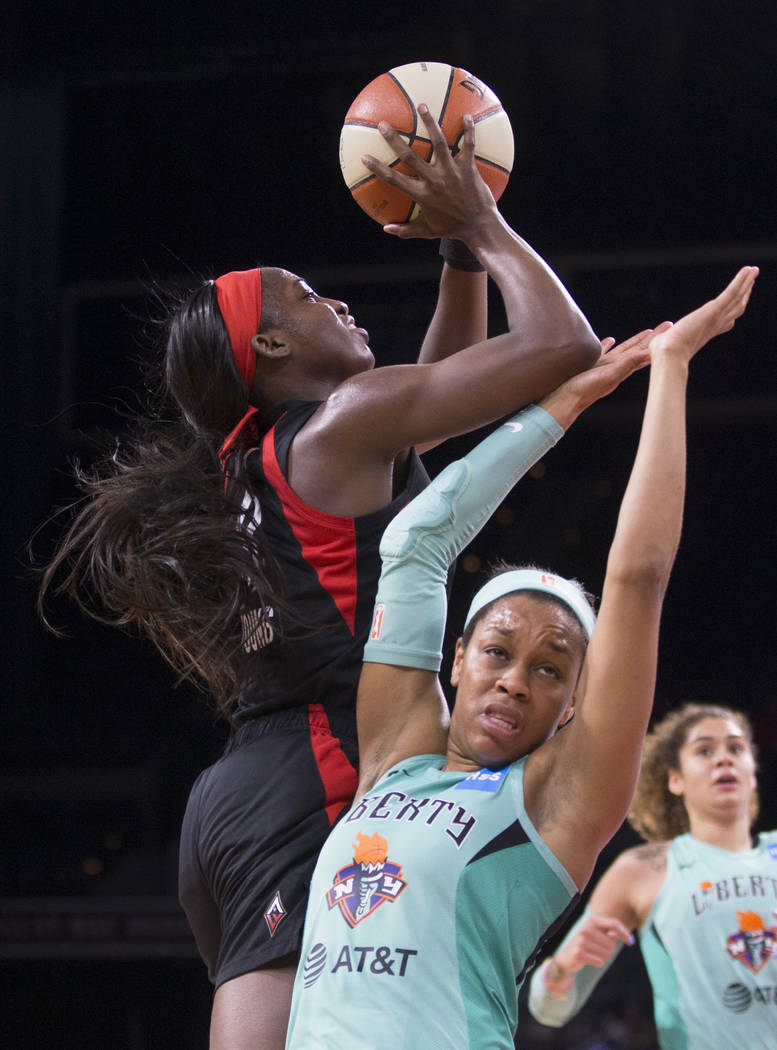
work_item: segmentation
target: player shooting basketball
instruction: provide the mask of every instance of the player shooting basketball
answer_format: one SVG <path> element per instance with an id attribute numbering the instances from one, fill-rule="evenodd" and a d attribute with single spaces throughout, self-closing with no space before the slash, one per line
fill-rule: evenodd
<path id="1" fill-rule="evenodd" d="M 216 989 L 211 1028 L 211 1050 L 276 1050 L 283 1042 L 309 883 L 318 849 L 357 788 L 355 693 L 379 570 L 378 544 L 385 525 L 427 482 L 414 446 L 424 446 L 472 430 L 533 401 L 599 358 L 600 344 L 581 312 L 548 266 L 504 221 L 473 163 L 474 130 L 471 119 L 455 159 L 427 111 L 420 115 L 435 146 L 436 164 L 408 157 L 414 176 L 408 185 L 423 209 L 418 224 L 390 232 L 465 241 L 472 253 L 453 251 L 443 269 L 438 303 L 417 364 L 375 368 L 367 336 L 341 300 L 320 294 L 301 278 L 277 266 L 236 271 L 200 285 L 174 311 L 167 322 L 163 413 L 140 420 L 136 432 L 81 478 L 86 496 L 44 578 L 43 593 L 55 585 L 103 622 L 138 629 L 150 638 L 179 674 L 202 681 L 234 728 L 223 758 L 199 777 L 190 797 L 181 838 L 180 895 Z M 486 340 L 486 275 L 495 281 L 506 306 L 507 332 Z M 400 153 L 406 148 L 388 129 L 385 138 Z"/>

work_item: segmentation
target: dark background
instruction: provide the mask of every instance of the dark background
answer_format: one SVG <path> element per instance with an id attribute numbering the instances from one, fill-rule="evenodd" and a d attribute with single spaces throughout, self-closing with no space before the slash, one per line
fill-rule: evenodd
<path id="1" fill-rule="evenodd" d="M 341 180 L 336 150 L 343 114 L 360 87 L 387 68 L 420 58 L 460 64 L 493 86 L 514 122 L 517 164 L 501 205 L 506 218 L 554 265 L 600 334 L 620 337 L 685 312 L 717 292 L 743 263 L 759 264 L 762 273 L 746 316 L 693 364 L 689 411 L 689 489 L 685 531 L 663 618 L 657 713 L 685 699 L 714 700 L 745 708 L 755 721 L 762 762 L 762 827 L 774 827 L 777 736 L 774 528 L 777 384 L 772 317 L 775 294 L 775 10 L 772 4 L 607 0 L 382 6 L 290 3 L 93 6 L 7 10 L 3 27 L 2 302 L 8 465 L 3 519 L 5 675 L 0 743 L 0 969 L 5 997 L 0 1039 L 19 1048 L 206 1048 L 210 990 L 175 901 L 178 826 L 191 780 L 217 755 L 226 733 L 204 697 L 180 686 L 145 642 L 93 626 L 57 605 L 51 615 L 69 634 L 56 640 L 37 623 L 26 543 L 55 507 L 73 497 L 69 462 L 88 458 L 101 434 L 121 431 L 142 393 L 138 361 L 149 353 L 140 333 L 152 307 L 149 287 L 263 263 L 284 265 L 349 303 L 382 363 L 413 360 L 432 309 L 439 266 L 435 243 L 391 240 L 352 203 Z M 477 578 L 471 574 L 495 556 L 535 560 L 576 575 L 597 593 L 639 426 L 645 379 L 641 375 L 588 414 L 517 490 L 462 561 L 453 596 L 452 637 Z M 560 1034 L 522 1023 L 523 1045 L 537 1047 L 650 1046 L 649 995 L 635 950 L 627 965 L 607 977 L 586 1015 Z M 39 559 L 49 552 L 57 530 L 49 524 L 32 541 Z M 601 859 L 603 865 L 636 838 L 624 828 Z M 429 456 L 431 473 L 470 443 Z"/>

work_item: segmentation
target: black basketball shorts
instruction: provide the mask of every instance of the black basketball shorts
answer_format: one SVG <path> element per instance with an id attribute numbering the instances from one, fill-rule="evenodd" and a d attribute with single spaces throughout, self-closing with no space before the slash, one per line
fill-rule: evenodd
<path id="1" fill-rule="evenodd" d="M 320 849 L 333 824 L 351 802 L 357 786 L 357 756 L 354 714 L 326 710 L 319 703 L 261 717 L 236 730 L 220 759 L 198 776 L 190 794 L 182 825 L 179 862 L 179 897 L 215 987 L 299 950 L 311 875 Z"/>

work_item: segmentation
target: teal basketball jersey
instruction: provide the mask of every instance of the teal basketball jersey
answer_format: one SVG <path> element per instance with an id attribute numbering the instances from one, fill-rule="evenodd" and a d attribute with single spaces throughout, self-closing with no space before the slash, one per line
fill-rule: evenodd
<path id="1" fill-rule="evenodd" d="M 736 854 L 704 843 L 687 834 L 674 839 L 668 851 L 666 880 L 638 936 L 653 990 L 655 1018 L 662 1050 L 774 1050 L 777 1043 L 777 832 L 762 833 L 755 848 Z"/>
<path id="2" fill-rule="evenodd" d="M 321 852 L 313 878 L 287 1044 L 291 1050 L 513 1050 L 518 988 L 547 935 L 554 930 L 578 895 L 573 881 L 528 820 L 523 803 L 523 759 L 499 771 L 443 772 L 444 756 L 423 754 L 399 763 L 336 825 Z"/>

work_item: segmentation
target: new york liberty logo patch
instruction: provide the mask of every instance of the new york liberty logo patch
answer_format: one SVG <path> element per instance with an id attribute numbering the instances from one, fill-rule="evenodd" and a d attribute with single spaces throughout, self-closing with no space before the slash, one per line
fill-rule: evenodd
<path id="1" fill-rule="evenodd" d="M 387 902 L 394 902 L 408 885 L 403 879 L 401 866 L 388 860 L 388 842 L 377 833 L 369 837 L 357 832 L 357 841 L 354 845 L 353 863 L 341 868 L 335 875 L 332 886 L 327 893 L 327 901 L 330 909 L 338 907 L 349 926 L 353 928 Z"/>
<path id="2" fill-rule="evenodd" d="M 752 973 L 757 974 L 777 952 L 777 927 L 766 925 L 761 915 L 753 911 L 736 911 L 739 929 L 727 938 L 726 947 L 729 956 L 745 965 Z"/>

